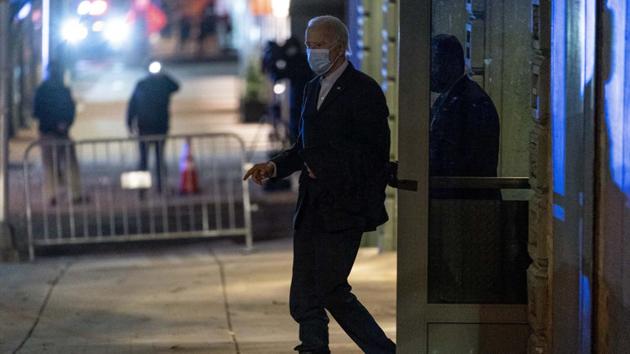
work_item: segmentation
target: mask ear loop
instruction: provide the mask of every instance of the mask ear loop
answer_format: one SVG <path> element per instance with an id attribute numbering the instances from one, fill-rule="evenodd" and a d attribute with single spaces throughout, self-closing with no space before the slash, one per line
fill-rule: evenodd
<path id="1" fill-rule="evenodd" d="M 334 66 L 337 61 L 341 57 L 346 53 L 343 52 L 335 58 L 331 63 L 330 68 L 324 73 L 319 76 L 323 77 L 330 72 L 330 71 Z M 338 45 L 338 43 L 334 45 Z"/>

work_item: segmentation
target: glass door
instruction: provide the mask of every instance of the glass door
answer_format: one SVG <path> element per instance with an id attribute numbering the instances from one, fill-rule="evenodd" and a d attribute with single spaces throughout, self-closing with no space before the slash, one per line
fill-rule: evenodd
<path id="1" fill-rule="evenodd" d="M 414 187 L 399 191 L 398 341 L 400 353 L 526 353 L 530 332 L 527 315 L 527 269 L 531 261 L 528 255 L 529 171 L 529 138 L 533 125 L 530 100 L 531 72 L 530 67 L 531 35 L 529 26 L 531 4 L 516 0 L 441 0 L 425 1 L 400 0 L 399 100 L 399 178 L 417 182 Z"/>

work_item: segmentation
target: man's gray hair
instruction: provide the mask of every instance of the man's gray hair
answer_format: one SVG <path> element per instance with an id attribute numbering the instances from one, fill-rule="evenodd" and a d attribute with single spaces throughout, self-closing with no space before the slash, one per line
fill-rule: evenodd
<path id="1" fill-rule="evenodd" d="M 328 31 L 335 35 L 337 40 L 344 46 L 344 49 L 348 50 L 349 48 L 348 30 L 345 24 L 341 20 L 336 17 L 329 15 L 322 15 L 324 16 L 313 17 L 308 23 L 308 27 L 319 27 L 324 28 Z"/>

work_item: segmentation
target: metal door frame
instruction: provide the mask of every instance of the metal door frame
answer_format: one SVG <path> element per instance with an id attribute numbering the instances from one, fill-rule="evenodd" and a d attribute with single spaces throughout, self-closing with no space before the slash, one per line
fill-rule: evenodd
<path id="1" fill-rule="evenodd" d="M 397 274 L 397 353 L 426 353 L 428 312 L 426 306 L 427 298 L 426 287 L 427 283 L 428 209 L 428 148 L 430 95 L 429 88 L 430 58 L 431 0 L 400 0 L 398 6 L 398 35 L 399 39 L 398 56 L 398 105 L 399 109 L 398 144 L 399 148 L 398 155 L 400 164 L 399 178 L 417 181 L 418 189 L 414 191 L 398 190 L 398 241 Z"/>

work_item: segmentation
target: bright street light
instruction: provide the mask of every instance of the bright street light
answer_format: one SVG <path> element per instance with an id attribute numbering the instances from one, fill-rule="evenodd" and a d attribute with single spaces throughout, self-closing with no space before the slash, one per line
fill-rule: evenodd
<path id="1" fill-rule="evenodd" d="M 68 20 L 63 23 L 62 29 L 62 36 L 65 41 L 72 43 L 76 43 L 81 41 L 88 36 L 88 28 L 77 20 Z"/>
<path id="2" fill-rule="evenodd" d="M 154 61 L 150 63 L 149 68 L 149 72 L 153 74 L 156 74 L 160 72 L 162 67 L 160 63 L 156 61 Z"/>
<path id="3" fill-rule="evenodd" d="M 105 22 L 101 20 L 97 20 L 99 21 L 95 21 L 92 26 L 92 31 L 95 32 L 101 32 L 104 30 L 105 26 Z"/>
<path id="4" fill-rule="evenodd" d="M 283 94 L 286 90 L 286 85 L 283 83 L 277 83 L 273 86 L 273 90 L 275 94 L 279 95 Z"/>
<path id="5" fill-rule="evenodd" d="M 91 2 L 87 0 L 85 0 L 80 2 L 77 8 L 77 14 L 81 16 L 83 16 L 89 14 L 91 9 Z"/>
<path id="6" fill-rule="evenodd" d="M 119 45 L 126 41 L 129 37 L 131 30 L 130 25 L 123 19 L 113 19 L 108 21 L 105 27 L 104 33 L 104 37 L 111 43 L 115 45 Z"/>
<path id="7" fill-rule="evenodd" d="M 108 4 L 106 1 L 102 0 L 96 0 L 91 3 L 90 12 L 89 10 L 90 15 L 95 16 L 99 16 L 104 15 L 108 8 Z"/>

